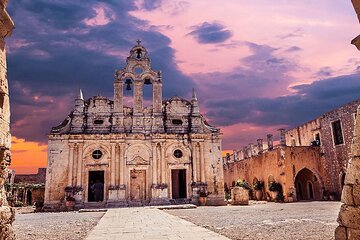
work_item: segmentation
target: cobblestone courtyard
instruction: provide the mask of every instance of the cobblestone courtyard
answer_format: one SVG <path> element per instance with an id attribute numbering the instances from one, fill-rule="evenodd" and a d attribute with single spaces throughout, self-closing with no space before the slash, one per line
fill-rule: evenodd
<path id="1" fill-rule="evenodd" d="M 334 231 L 337 225 L 336 220 L 341 203 L 337 202 L 299 202 L 301 203 L 281 204 L 276 203 L 256 204 L 252 204 L 248 206 L 199 207 L 194 209 L 163 210 L 165 212 L 219 233 L 232 239 L 257 240 L 267 239 L 304 240 L 320 240 L 333 239 Z M 61 212 L 59 213 L 37 213 L 17 214 L 14 226 L 18 239 L 84 239 L 99 221 L 104 213 L 88 212 L 84 213 L 72 212 Z M 150 225 L 155 226 L 159 223 L 164 222 L 164 217 L 169 218 L 161 214 L 153 213 L 149 214 L 149 208 L 137 208 L 133 210 L 129 209 L 122 209 L 116 210 L 117 221 L 114 217 L 110 223 L 116 227 L 113 223 L 118 222 L 132 211 L 136 212 L 133 217 L 128 218 L 125 228 L 131 226 L 135 235 L 141 236 L 143 231 L 148 231 L 145 226 Z M 187 235 L 192 228 L 187 227 L 186 222 L 175 221 L 187 229 Z M 140 224 L 145 228 L 137 227 L 136 224 Z M 103 239 L 110 239 L 104 234 Z M 168 239 L 165 235 L 160 239 Z M 174 226 L 174 230 L 179 228 L 179 226 Z M 168 233 L 173 230 L 167 229 Z M 146 221 L 152 221 L 148 224 Z"/>
<path id="2" fill-rule="evenodd" d="M 203 207 L 195 209 L 179 210 L 168 210 L 167 212 L 226 236 L 232 239 L 257 240 L 281 240 L 322 240 L 333 239 L 334 231 L 338 224 L 336 221 L 341 204 L 340 202 L 299 202 L 297 203 L 281 204 L 275 203 L 257 204 L 246 206 Z"/>

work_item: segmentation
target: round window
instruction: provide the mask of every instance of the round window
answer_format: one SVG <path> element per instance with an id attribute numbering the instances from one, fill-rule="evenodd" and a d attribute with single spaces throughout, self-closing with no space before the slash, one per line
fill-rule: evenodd
<path id="1" fill-rule="evenodd" d="M 178 149 L 174 151 L 174 156 L 177 158 L 181 158 L 183 155 L 182 151 Z"/>
<path id="2" fill-rule="evenodd" d="M 144 70 L 140 67 L 137 67 L 134 69 L 136 74 L 141 74 L 143 71 Z"/>
<path id="3" fill-rule="evenodd" d="M 95 150 L 94 152 L 93 150 L 92 157 L 95 159 L 100 159 L 103 155 L 103 153 L 99 150 Z"/>

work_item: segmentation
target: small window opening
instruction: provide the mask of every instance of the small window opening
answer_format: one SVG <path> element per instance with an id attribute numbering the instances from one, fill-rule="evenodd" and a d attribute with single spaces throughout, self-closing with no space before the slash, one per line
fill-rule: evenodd
<path id="1" fill-rule="evenodd" d="M 101 158 L 103 155 L 103 153 L 99 150 L 95 150 L 94 152 L 93 150 L 92 157 L 97 160 Z"/>
<path id="2" fill-rule="evenodd" d="M 94 124 L 99 125 L 103 124 L 105 122 L 102 120 L 94 120 Z"/>
<path id="3" fill-rule="evenodd" d="M 343 138 L 342 130 L 341 125 L 341 124 L 340 120 L 338 120 L 332 123 L 333 136 L 334 144 L 335 145 L 339 145 L 344 143 Z"/>
<path id="4" fill-rule="evenodd" d="M 174 151 L 174 156 L 177 158 L 181 158 L 183 155 L 182 151 L 178 149 Z"/>
<path id="5" fill-rule="evenodd" d="M 182 125 L 183 121 L 182 123 L 182 120 L 178 119 L 173 119 L 172 122 L 172 124 L 177 125 Z"/>

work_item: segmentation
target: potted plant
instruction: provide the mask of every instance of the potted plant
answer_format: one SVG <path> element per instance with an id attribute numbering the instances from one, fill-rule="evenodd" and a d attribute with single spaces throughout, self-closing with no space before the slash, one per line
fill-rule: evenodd
<path id="1" fill-rule="evenodd" d="M 261 181 L 257 181 L 255 182 L 253 187 L 255 191 L 255 195 L 256 199 L 257 200 L 259 201 L 263 199 L 263 193 L 264 183 Z"/>
<path id="2" fill-rule="evenodd" d="M 239 179 L 239 180 L 236 181 L 235 185 L 236 186 L 231 189 L 231 204 L 234 205 L 248 205 L 249 203 L 249 191 L 251 188 L 251 186 L 244 180 Z"/>
<path id="3" fill-rule="evenodd" d="M 274 200 L 276 202 L 282 202 L 284 198 L 282 189 L 282 185 L 280 183 L 273 181 L 275 182 L 271 182 L 269 186 L 269 191 L 273 192 L 272 193 L 272 197 L 271 195 L 272 200 Z"/>
<path id="4" fill-rule="evenodd" d="M 207 197 L 209 194 L 206 190 L 205 188 L 201 188 L 198 190 L 199 198 L 199 205 L 201 206 L 205 206 L 207 201 Z"/>
<path id="5" fill-rule="evenodd" d="M 41 212 L 44 205 L 44 203 L 43 199 L 38 199 L 40 200 L 36 201 L 34 205 L 35 205 L 35 212 Z"/>
<path id="6" fill-rule="evenodd" d="M 65 199 L 66 201 L 65 203 L 67 210 L 72 211 L 74 210 L 75 202 L 75 198 L 71 196 L 67 196 Z"/>

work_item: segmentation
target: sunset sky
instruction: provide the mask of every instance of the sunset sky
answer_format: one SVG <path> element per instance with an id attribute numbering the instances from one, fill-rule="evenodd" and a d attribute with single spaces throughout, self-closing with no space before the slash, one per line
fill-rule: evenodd
<path id="1" fill-rule="evenodd" d="M 267 0 L 135 0 L 83 1 L 51 0 L 10 0 L 8 10 L 14 21 L 16 28 L 7 40 L 8 62 L 8 75 L 11 98 L 11 129 L 13 137 L 12 152 L 12 168 L 19 173 L 35 173 L 37 168 L 46 166 L 47 136 L 52 126 L 58 125 L 71 111 L 79 88 L 83 89 L 85 99 L 95 95 L 101 95 L 112 98 L 114 71 L 123 67 L 130 50 L 135 44 L 136 39 L 141 39 L 144 46 L 149 50 L 153 68 L 163 72 L 163 98 L 175 95 L 190 98 L 192 88 L 196 89 L 202 112 L 213 126 L 220 127 L 223 134 L 223 149 L 235 149 L 264 137 L 268 133 L 279 134 L 275 131 L 281 127 L 290 128 L 312 119 L 325 112 L 360 97 L 360 55 L 350 41 L 360 33 L 360 26 L 350 1 L 336 0 L 271 1 Z"/>

